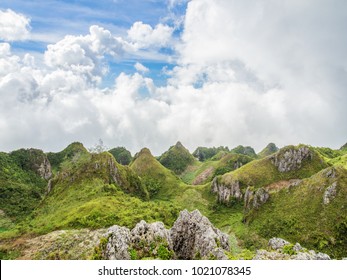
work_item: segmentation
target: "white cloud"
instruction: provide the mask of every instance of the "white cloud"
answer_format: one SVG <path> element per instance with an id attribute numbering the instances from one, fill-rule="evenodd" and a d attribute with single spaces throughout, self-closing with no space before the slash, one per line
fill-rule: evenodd
<path id="1" fill-rule="evenodd" d="M 270 141 L 279 145 L 303 143 L 336 147 L 346 142 L 347 128 L 345 124 L 347 97 L 345 91 L 347 87 L 345 53 L 347 42 L 343 27 L 346 20 L 346 9 L 323 2 L 283 1 L 281 8 L 277 1 L 240 2 L 223 0 L 192 0 L 188 5 L 180 45 L 176 48 L 178 60 L 177 65 L 168 74 L 167 86 L 156 87 L 153 80 L 140 74 L 147 72 L 147 68 L 138 62 L 134 66 L 139 73 L 131 74 L 121 73 L 109 88 L 103 88 L 96 82 L 104 77 L 107 69 L 107 57 L 123 55 L 133 51 L 131 45 L 140 48 L 157 48 L 166 44 L 172 47 L 172 29 L 158 26 L 154 28 L 139 22 L 134 24 L 128 34 L 129 43 L 100 27 L 92 26 L 86 36 L 69 36 L 49 47 L 45 54 L 46 67 L 38 68 L 30 55 L 26 55 L 22 58 L 11 53 L 10 45 L 6 43 L 0 44 L 0 118 L 1 136 L 4 149 L 35 146 L 50 150 L 60 150 L 70 142 L 78 140 L 91 147 L 100 137 L 108 147 L 123 145 L 135 152 L 147 145 L 155 154 L 159 154 L 179 139 L 192 150 L 200 145 L 214 146 L 225 145 L 231 147 L 241 144 L 250 145 L 259 150 Z M 142 55 L 143 49 L 136 53 Z"/>
<path id="2" fill-rule="evenodd" d="M 30 19 L 23 15 L 15 12 L 9 9 L 5 10 L 0 10 L 0 40 L 11 41 L 23 40 L 28 39 L 29 35 L 30 27 Z"/>
<path id="3" fill-rule="evenodd" d="M 128 36 L 131 42 L 134 43 L 135 47 L 140 48 L 148 48 L 150 47 L 159 48 L 167 46 L 170 42 L 173 31 L 173 28 L 167 25 L 159 24 L 152 28 L 150 25 L 142 23 L 140 20 L 139 22 L 135 22 L 132 26 L 128 31 Z"/>
<path id="4" fill-rule="evenodd" d="M 108 71 L 107 67 L 103 64 L 101 62 L 105 55 L 116 57 L 122 54 L 126 44 L 122 39 L 112 36 L 110 31 L 98 26 L 91 26 L 89 30 L 90 34 L 83 36 L 67 36 L 62 40 L 52 45 L 48 45 L 47 50 L 45 53 L 45 63 L 52 68 L 60 68 L 66 70 L 70 70 L 76 73 L 83 74 L 89 79 L 94 82 L 100 82 L 101 78 L 100 77 Z"/>
<path id="5" fill-rule="evenodd" d="M 147 73 L 149 72 L 149 68 L 146 67 L 142 64 L 138 62 L 137 61 L 135 65 L 134 66 L 134 67 L 138 72 Z"/>

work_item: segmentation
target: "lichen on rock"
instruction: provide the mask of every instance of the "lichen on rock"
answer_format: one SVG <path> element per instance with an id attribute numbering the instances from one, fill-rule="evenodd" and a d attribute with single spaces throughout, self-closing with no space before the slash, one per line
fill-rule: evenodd
<path id="1" fill-rule="evenodd" d="M 215 177 L 212 182 L 211 187 L 211 192 L 216 193 L 218 198 L 218 202 L 224 203 L 228 203 L 231 199 L 231 198 L 235 198 L 237 200 L 241 200 L 243 197 L 243 195 L 240 188 L 240 182 L 237 180 L 232 181 L 231 183 L 227 185 L 219 182 L 217 177 Z"/>
<path id="2" fill-rule="evenodd" d="M 313 154 L 312 153 L 308 146 L 304 146 L 297 148 L 289 148 L 284 151 L 279 152 L 270 157 L 271 161 L 272 164 L 276 166 L 279 172 L 289 172 L 291 171 L 300 169 L 302 164 L 304 160 L 312 159 Z"/>

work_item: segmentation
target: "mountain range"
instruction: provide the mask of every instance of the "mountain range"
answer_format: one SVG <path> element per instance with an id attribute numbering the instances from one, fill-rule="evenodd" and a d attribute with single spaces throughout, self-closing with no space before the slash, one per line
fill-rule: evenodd
<path id="1" fill-rule="evenodd" d="M 171 259 L 231 259 L 318 258 L 325 255 L 338 260 L 347 256 L 347 144 L 336 150 L 325 147 L 314 147 L 307 145 L 287 146 L 280 149 L 272 142 L 256 155 L 254 148 L 240 145 L 232 149 L 226 147 L 199 147 L 191 154 L 180 141 L 156 158 L 149 149 L 144 148 L 133 156 L 125 147 L 117 147 L 108 151 L 98 149 L 91 152 L 76 141 L 59 153 L 46 153 L 37 149 L 21 149 L 8 153 L 0 152 L 0 259 L 98 259 L 111 258 L 146 259 L 150 258 Z M 280 239 L 282 246 L 276 246 Z"/>

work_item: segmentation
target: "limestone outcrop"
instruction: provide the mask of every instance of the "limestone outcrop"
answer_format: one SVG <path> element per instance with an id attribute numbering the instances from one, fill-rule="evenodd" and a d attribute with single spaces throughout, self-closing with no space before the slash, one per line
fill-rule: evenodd
<path id="1" fill-rule="evenodd" d="M 197 210 L 190 213 L 186 210 L 183 210 L 180 214 L 170 231 L 170 235 L 172 242 L 173 249 L 178 259 L 194 259 L 200 257 L 204 259 L 212 258 L 221 259 L 228 259 L 224 253 L 224 250 L 229 250 L 228 236 L 213 226 L 210 221 Z"/>
<path id="2" fill-rule="evenodd" d="M 139 222 L 131 231 L 125 227 L 121 227 L 116 225 L 109 228 L 105 236 L 107 240 L 106 244 L 102 245 L 102 257 L 106 259 L 130 259 L 135 256 L 141 258 L 147 257 L 156 258 L 170 257 L 175 259 L 227 259 L 225 252 L 230 250 L 228 234 L 223 233 L 212 225 L 210 221 L 197 210 L 190 212 L 183 210 L 170 230 L 165 228 L 163 223 L 157 222 L 149 224 L 144 221 Z"/>
<path id="3" fill-rule="evenodd" d="M 302 247 L 299 243 L 293 244 L 283 239 L 279 238 L 270 239 L 268 244 L 269 250 L 260 249 L 262 250 L 257 250 L 256 254 L 253 259 L 256 260 L 330 260 L 330 257 L 326 254 L 319 252 L 318 253 L 313 250 L 308 250 Z"/>
<path id="4" fill-rule="evenodd" d="M 215 177 L 212 182 L 212 186 L 211 190 L 212 192 L 217 194 L 218 200 L 218 202 L 224 203 L 228 203 L 232 197 L 238 200 L 242 200 L 243 196 L 243 195 L 240 188 L 240 184 L 238 180 L 235 180 L 231 182 L 231 183 L 227 185 L 219 182 L 217 177 Z"/>
<path id="5" fill-rule="evenodd" d="M 302 164 L 304 160 L 312 159 L 313 154 L 311 150 L 306 146 L 301 146 L 303 147 L 295 148 L 289 148 L 284 151 L 280 152 L 277 153 L 270 157 L 271 161 L 272 164 L 276 166 L 279 172 L 288 172 L 300 169 Z"/>

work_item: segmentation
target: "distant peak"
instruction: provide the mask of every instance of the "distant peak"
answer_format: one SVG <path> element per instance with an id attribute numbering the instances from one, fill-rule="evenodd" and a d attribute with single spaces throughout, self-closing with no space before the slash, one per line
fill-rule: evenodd
<path id="1" fill-rule="evenodd" d="M 183 144 L 179 141 L 178 141 L 175 146 L 178 148 L 184 148 Z"/>
<path id="2" fill-rule="evenodd" d="M 347 143 L 343 145 L 340 149 L 341 150 L 346 150 L 347 148 Z"/>
<path id="3" fill-rule="evenodd" d="M 152 155 L 150 150 L 147 148 L 142 148 L 139 153 L 139 155 L 142 155 L 147 154 Z"/>

